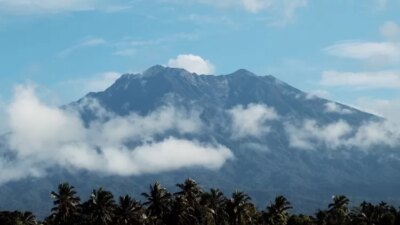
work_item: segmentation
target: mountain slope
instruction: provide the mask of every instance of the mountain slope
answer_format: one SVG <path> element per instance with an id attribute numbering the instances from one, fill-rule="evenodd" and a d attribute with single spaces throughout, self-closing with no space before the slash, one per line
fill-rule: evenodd
<path id="1" fill-rule="evenodd" d="M 396 159 L 385 155 L 397 154 L 395 146 L 376 145 L 374 151 L 366 150 L 359 144 L 353 144 L 360 133 L 356 129 L 368 123 L 384 121 L 381 118 L 335 102 L 311 96 L 271 76 L 259 76 L 242 69 L 228 75 L 214 76 L 192 74 L 182 69 L 167 68 L 160 66 L 155 66 L 140 74 L 125 74 L 112 85 L 103 92 L 92 93 L 63 108 L 78 111 L 88 127 L 96 121 L 107 122 L 116 116 L 125 117 L 134 114 L 146 116 L 163 106 L 171 106 L 191 112 L 196 112 L 201 122 L 201 131 L 190 133 L 181 132 L 173 129 L 157 134 L 153 139 L 162 140 L 171 136 L 179 138 L 223 145 L 232 151 L 234 158 L 226 161 L 220 169 L 212 170 L 201 167 L 190 167 L 157 173 L 150 173 L 134 176 L 111 176 L 85 171 L 67 171 L 61 168 L 53 171 L 48 177 L 8 183 L 0 187 L 1 199 L 0 208 L 21 208 L 21 202 L 28 202 L 25 208 L 36 211 L 35 205 L 39 202 L 49 202 L 47 195 L 59 182 L 67 181 L 75 185 L 82 194 L 87 194 L 95 185 L 103 186 L 121 194 L 144 192 L 149 184 L 158 180 L 170 188 L 187 177 L 192 177 L 206 188 L 217 186 L 229 192 L 238 189 L 248 192 L 262 208 L 277 194 L 284 194 L 303 212 L 311 212 L 329 201 L 332 194 L 344 194 L 355 200 L 389 201 L 396 204 L 400 203 L 400 195 L 398 191 L 400 184 L 400 166 Z M 136 141 L 132 141 L 125 144 L 133 148 L 141 144 Z M 100 113 L 98 106 L 93 108 L 91 102 L 96 102 L 105 113 Z M 28 186 L 30 191 L 22 191 Z M 347 144 L 337 143 L 346 140 Z M 48 204 L 43 210 L 48 209 Z"/>

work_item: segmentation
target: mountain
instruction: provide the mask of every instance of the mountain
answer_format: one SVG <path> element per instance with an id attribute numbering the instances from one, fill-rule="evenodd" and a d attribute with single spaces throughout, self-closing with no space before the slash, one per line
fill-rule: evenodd
<path id="1" fill-rule="evenodd" d="M 393 204 L 400 204 L 400 166 L 398 159 L 397 146 L 385 143 L 383 138 L 375 140 L 367 126 L 385 123 L 384 119 L 342 104 L 316 97 L 295 88 L 271 76 L 258 76 L 249 71 L 242 69 L 227 75 L 199 75 L 180 69 L 155 66 L 140 74 L 123 74 L 113 85 L 101 92 L 90 93 L 81 99 L 61 108 L 77 111 L 87 127 L 98 121 L 105 123 L 115 117 L 123 118 L 133 114 L 140 118 L 145 118 L 165 105 L 198 117 L 201 129 L 195 132 L 184 132 L 176 128 L 157 133 L 152 139 L 161 140 L 172 137 L 224 146 L 232 152 L 233 157 L 229 159 L 218 169 L 213 169 L 197 166 L 144 174 L 128 176 L 109 175 L 82 170 L 72 171 L 57 167 L 45 178 L 34 178 L 11 182 L 0 186 L 0 209 L 25 209 L 40 213 L 48 212 L 51 202 L 49 194 L 59 182 L 67 181 L 74 185 L 83 196 L 87 196 L 91 189 L 97 186 L 102 186 L 118 194 L 132 194 L 136 197 L 146 190 L 149 184 L 157 180 L 174 191 L 174 185 L 188 177 L 196 179 L 204 188 L 221 187 L 227 192 L 239 189 L 248 192 L 261 209 L 277 195 L 283 194 L 302 212 L 310 213 L 327 205 L 332 195 L 339 194 L 347 195 L 351 200 L 387 201 Z M 132 148 L 140 146 L 141 140 L 129 140 L 124 143 Z M 99 105 L 93 108 L 93 102 Z"/>

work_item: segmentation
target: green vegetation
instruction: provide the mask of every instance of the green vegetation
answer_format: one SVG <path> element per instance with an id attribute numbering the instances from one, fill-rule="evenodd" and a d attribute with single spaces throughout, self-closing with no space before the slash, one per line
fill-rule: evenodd
<path id="1" fill-rule="evenodd" d="M 318 210 L 315 215 L 299 215 L 288 212 L 292 209 L 290 202 L 284 196 L 279 196 L 263 210 L 258 210 L 246 193 L 236 191 L 228 198 L 219 189 L 211 189 L 205 192 L 193 179 L 188 179 L 183 183 L 176 185 L 179 191 L 175 193 L 170 193 L 158 183 L 151 185 L 148 193 L 143 193 L 144 202 L 142 203 L 129 196 L 120 197 L 116 203 L 112 193 L 101 188 L 94 190 L 87 201 L 82 202 L 74 190 L 68 183 L 60 184 L 57 191 L 50 192 L 55 207 L 51 209 L 51 214 L 41 222 L 36 221 L 35 216 L 29 212 L 0 212 L 0 225 L 35 225 L 39 224 L 48 225 L 354 225 L 400 225 L 400 210 L 383 202 L 377 205 L 365 202 L 354 208 L 349 209 L 349 199 L 340 195 L 334 197 L 326 210 Z"/>

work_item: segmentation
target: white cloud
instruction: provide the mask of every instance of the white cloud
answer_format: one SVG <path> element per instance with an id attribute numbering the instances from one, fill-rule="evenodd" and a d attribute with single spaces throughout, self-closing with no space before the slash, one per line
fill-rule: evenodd
<path id="1" fill-rule="evenodd" d="M 32 88 L 17 87 L 14 101 L 13 101 L 8 110 L 10 127 L 13 134 L 10 139 L 10 146 L 18 150 L 18 154 L 24 156 L 29 155 L 32 153 L 42 153 L 50 149 L 56 148 L 60 142 L 69 142 L 74 140 L 78 137 L 85 138 L 85 132 L 80 120 L 75 116 L 69 113 L 57 109 L 53 109 L 45 106 L 36 98 Z"/>
<path id="2" fill-rule="evenodd" d="M 232 127 L 231 129 L 233 138 L 241 138 L 249 136 L 257 137 L 261 136 L 269 131 L 269 127 L 265 123 L 269 120 L 274 120 L 278 119 L 278 115 L 275 110 L 275 109 L 262 104 L 250 104 L 245 107 L 242 105 L 238 105 L 228 111 L 228 112 L 232 118 Z"/>
<path id="3" fill-rule="evenodd" d="M 348 149 L 349 148 L 355 147 L 361 150 L 368 151 L 374 150 L 374 147 L 378 146 L 382 147 L 384 146 L 395 147 L 400 145 L 400 132 L 396 123 L 385 121 L 373 121 L 367 122 L 358 127 L 352 127 L 347 122 L 340 120 L 339 121 L 323 125 L 318 124 L 315 120 L 305 120 L 301 125 L 294 125 L 290 123 L 286 123 L 285 128 L 287 135 L 288 135 L 291 147 L 308 150 L 315 150 L 321 145 L 333 150 L 344 148 Z"/>
<path id="4" fill-rule="evenodd" d="M 276 5 L 275 7 L 274 5 L 275 11 L 277 11 L 280 16 L 269 24 L 273 26 L 285 26 L 291 23 L 295 20 L 295 14 L 297 10 L 304 7 L 308 5 L 308 0 L 282 0 L 273 2 L 277 4 Z"/>
<path id="5" fill-rule="evenodd" d="M 272 1 L 258 0 L 242 0 L 242 3 L 245 9 L 249 11 L 254 13 L 258 12 L 263 9 L 267 7 L 270 7 L 272 3 Z"/>
<path id="6" fill-rule="evenodd" d="M 8 128 L 6 118 L 6 103 L 0 95 L 0 135 L 8 131 Z"/>
<path id="7" fill-rule="evenodd" d="M 349 41 L 330 46 L 324 49 L 328 53 L 336 57 L 352 59 L 365 61 L 371 64 L 379 64 L 396 63 L 400 62 L 400 43 L 382 42 L 371 42 L 353 41 Z"/>
<path id="8" fill-rule="evenodd" d="M 394 42 L 399 41 L 400 41 L 400 26 L 396 23 L 392 21 L 387 21 L 381 26 L 380 31 L 382 36 L 386 38 L 386 39 Z"/>
<path id="9" fill-rule="evenodd" d="M 167 106 L 163 106 L 146 116 L 141 116 L 136 114 L 132 114 L 128 116 L 120 117 L 122 116 L 115 116 L 110 120 L 106 122 L 96 122 L 91 125 L 91 134 L 94 139 L 99 139 L 98 143 L 103 143 L 106 145 L 114 145 L 120 143 L 124 143 L 130 140 L 133 141 L 137 141 L 144 140 L 151 141 L 154 135 L 162 134 L 170 130 L 175 130 L 182 134 L 196 133 L 201 131 L 202 124 L 199 118 L 199 112 L 188 112 L 176 109 L 175 107 L 169 105 Z"/>
<path id="10" fill-rule="evenodd" d="M 161 142 L 139 146 L 133 151 L 125 151 L 128 160 L 119 160 L 116 158 L 111 157 L 111 162 L 122 162 L 122 164 L 114 164 L 119 174 L 123 173 L 127 173 L 126 175 L 133 173 L 139 174 L 142 173 L 152 173 L 179 169 L 185 167 L 201 166 L 210 169 L 218 169 L 224 164 L 227 159 L 231 159 L 233 155 L 230 150 L 223 146 L 219 145 L 206 145 L 193 141 L 181 140 L 174 138 L 170 138 Z M 125 156 L 115 151 L 110 153 L 116 157 L 121 156 L 125 158 Z"/>
<path id="11" fill-rule="evenodd" d="M 76 51 L 80 49 L 87 48 L 95 47 L 106 44 L 106 42 L 104 39 L 100 38 L 92 37 L 87 37 L 89 38 L 85 38 L 77 44 L 73 46 L 63 50 L 57 55 L 60 57 L 65 57 Z"/>
<path id="12" fill-rule="evenodd" d="M 304 7 L 308 5 L 308 0 L 241 0 L 241 3 L 246 10 L 253 13 L 258 13 L 262 11 L 267 11 L 276 15 L 270 20 L 269 25 L 274 26 L 286 26 L 294 21 L 297 10 Z"/>
<path id="13" fill-rule="evenodd" d="M 331 86 L 352 86 L 360 88 L 400 88 L 400 71 L 389 71 L 367 72 L 348 72 L 328 71 L 324 71 L 322 75 L 322 79 L 320 81 L 320 85 Z"/>
<path id="14" fill-rule="evenodd" d="M 288 123 L 285 124 L 285 129 L 288 135 L 291 147 L 303 149 L 315 149 L 318 144 L 323 144 L 329 148 L 333 149 L 341 146 L 343 142 L 342 138 L 346 135 L 350 133 L 352 129 L 345 121 L 341 121 L 323 126 L 317 124 L 317 122 L 313 120 L 304 120 L 300 126 L 296 126 L 292 124 Z"/>
<path id="15" fill-rule="evenodd" d="M 319 98 L 324 98 L 326 99 L 331 98 L 331 94 L 326 90 L 318 89 L 310 91 L 306 94 L 306 99 L 313 99 L 318 97 Z"/>
<path id="16" fill-rule="evenodd" d="M 121 75 L 120 73 L 116 72 L 106 72 L 93 76 L 95 77 L 89 78 L 91 79 L 84 80 L 84 88 L 85 92 L 96 92 L 103 91 L 107 88 L 111 86 Z"/>
<path id="17" fill-rule="evenodd" d="M 216 73 L 215 72 L 215 67 L 212 63 L 205 59 L 199 56 L 191 54 L 182 54 L 177 56 L 177 57 L 173 59 L 169 59 L 168 64 L 166 64 L 170 67 L 177 68 L 181 68 L 185 69 L 190 72 L 198 74 L 207 74 L 207 75 Z"/>
<path id="18" fill-rule="evenodd" d="M 324 49 L 327 53 L 337 57 L 357 60 L 365 62 L 369 65 L 376 66 L 383 66 L 400 63 L 400 27 L 394 21 L 388 21 L 380 27 L 380 31 L 381 35 L 386 39 L 380 42 L 356 41 L 347 41 L 337 44 L 328 47 Z"/>
<path id="19" fill-rule="evenodd" d="M 370 113 L 381 116 L 389 120 L 390 121 L 400 124 L 400 100 L 398 99 L 389 100 L 387 99 L 378 99 L 365 97 L 363 98 L 358 98 L 355 103 L 355 105 L 364 111 L 370 112 Z"/>
<path id="20" fill-rule="evenodd" d="M 349 109 L 343 108 L 342 106 L 334 102 L 329 102 L 325 104 L 325 112 L 330 113 L 347 114 L 349 114 L 354 113 Z"/>
<path id="21" fill-rule="evenodd" d="M 136 175 L 146 173 L 153 173 L 195 166 L 211 169 L 217 169 L 234 156 L 230 150 L 220 144 L 203 144 L 195 140 L 191 141 L 172 137 L 158 141 L 152 140 L 154 136 L 174 129 L 181 134 L 199 132 L 201 126 L 198 113 L 181 111 L 171 106 L 166 106 L 159 109 L 147 116 L 141 116 L 134 114 L 124 117 L 112 116 L 106 123 L 95 122 L 86 128 L 76 112 L 47 106 L 42 103 L 36 96 L 34 90 L 30 87 L 17 87 L 15 97 L 8 109 L 11 132 L 9 143 L 12 150 L 10 153 L 15 154 L 16 158 L 12 160 L 0 157 L 0 183 L 31 176 L 44 176 L 46 172 L 55 166 L 60 166 L 69 170 L 73 169 L 93 171 L 113 175 Z M 132 140 L 141 142 L 138 147 L 128 148 L 125 143 Z"/>
<path id="22" fill-rule="evenodd" d="M 345 144 L 349 146 L 353 146 L 360 147 L 367 150 L 374 146 L 379 146 L 386 145 L 392 147 L 399 146 L 400 142 L 400 132 L 398 128 L 398 124 L 388 121 L 383 122 L 370 122 L 365 124 L 358 128 L 354 136 L 346 140 Z"/>

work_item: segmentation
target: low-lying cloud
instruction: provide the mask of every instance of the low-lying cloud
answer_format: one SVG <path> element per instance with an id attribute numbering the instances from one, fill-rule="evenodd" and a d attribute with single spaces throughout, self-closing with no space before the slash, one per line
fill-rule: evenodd
<path id="1" fill-rule="evenodd" d="M 296 148 L 314 150 L 321 145 L 331 149 L 347 149 L 355 147 L 356 148 L 367 151 L 376 146 L 382 147 L 383 146 L 394 147 L 400 145 L 400 131 L 396 128 L 398 127 L 395 123 L 387 121 L 373 121 L 367 122 L 357 127 L 352 126 L 348 123 L 342 120 L 323 125 L 314 120 L 304 120 L 301 124 L 295 125 L 287 122 L 285 126 L 287 134 L 289 138 L 290 146 Z"/>
<path id="2" fill-rule="evenodd" d="M 233 158 L 232 152 L 227 148 L 217 143 L 211 144 L 205 144 L 198 141 L 172 137 L 157 141 L 154 137 L 159 134 L 164 134 L 169 131 L 175 131 L 181 134 L 191 134 L 199 132 L 202 125 L 197 112 L 191 112 L 168 106 L 163 106 L 146 116 L 132 114 L 124 117 L 107 114 L 108 120 L 104 122 L 95 121 L 86 127 L 76 111 L 49 107 L 41 102 L 36 96 L 32 87 L 21 86 L 15 89 L 15 96 L 8 109 L 11 133 L 7 144 L 11 150 L 4 152 L 5 157 L 0 158 L 0 183 L 6 182 L 30 176 L 44 176 L 51 168 L 62 167 L 68 170 L 84 170 L 103 173 L 109 175 L 119 175 L 124 176 L 169 171 L 181 168 L 194 167 L 202 167 L 210 169 L 218 169 L 228 160 Z M 130 141 L 139 142 L 133 147 L 127 147 Z"/>
<path id="3" fill-rule="evenodd" d="M 344 136 L 350 133 L 352 129 L 349 124 L 343 121 L 338 122 L 326 125 L 320 125 L 314 120 L 305 120 L 299 125 L 294 125 L 287 122 L 285 129 L 288 135 L 290 146 L 293 147 L 303 149 L 313 149 L 319 144 L 323 144 L 330 148 L 337 148 L 342 144 L 342 140 Z"/>
<path id="4" fill-rule="evenodd" d="M 270 120 L 274 120 L 278 119 L 278 115 L 275 109 L 262 104 L 253 104 L 253 103 L 246 106 L 238 105 L 228 111 L 232 119 L 232 127 L 231 129 L 232 133 L 232 137 L 236 139 L 245 137 L 249 136 L 256 137 L 260 137 L 265 133 L 269 132 L 270 128 L 265 123 Z"/>
<path id="5" fill-rule="evenodd" d="M 325 104 L 325 112 L 330 113 L 346 114 L 350 114 L 353 113 L 350 109 L 345 108 L 338 104 L 334 102 L 329 102 Z"/>

